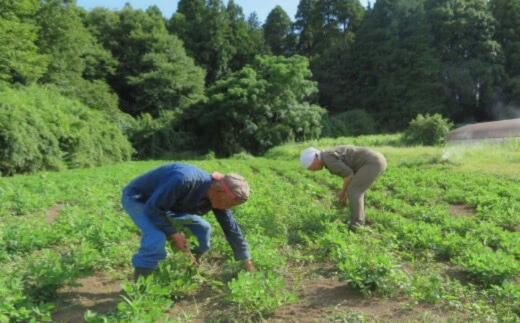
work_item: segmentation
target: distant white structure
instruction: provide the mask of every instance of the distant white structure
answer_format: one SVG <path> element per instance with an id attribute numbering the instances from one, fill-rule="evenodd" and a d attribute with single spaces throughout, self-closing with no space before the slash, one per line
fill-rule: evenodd
<path id="1" fill-rule="evenodd" d="M 487 141 L 491 142 L 496 141 L 501 141 L 513 138 L 520 139 L 520 118 L 514 119 L 498 121 L 478 123 L 476 124 L 466 125 L 449 132 L 445 138 L 445 142 L 454 144 L 461 143 L 474 143 L 483 141 Z"/>

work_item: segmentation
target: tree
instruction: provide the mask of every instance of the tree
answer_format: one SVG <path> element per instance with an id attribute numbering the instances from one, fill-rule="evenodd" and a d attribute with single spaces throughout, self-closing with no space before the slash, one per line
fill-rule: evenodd
<path id="1" fill-rule="evenodd" d="M 119 96 L 122 110 L 134 116 L 147 113 L 157 118 L 163 111 L 173 111 L 178 113 L 201 98 L 204 90 L 204 71 L 195 65 L 193 60 L 187 56 L 181 41 L 175 36 L 169 34 L 166 27 L 166 22 L 158 8 L 152 6 L 145 11 L 132 9 L 128 4 L 120 12 L 114 13 L 101 8 L 91 11 L 87 19 L 87 25 L 105 46 L 119 62 L 115 75 L 110 79 L 110 83 Z"/>
<path id="2" fill-rule="evenodd" d="M 206 84 L 209 85 L 232 72 L 240 69 L 247 64 L 253 61 L 255 54 L 265 53 L 264 42 L 255 42 L 257 35 L 254 29 L 249 31 L 248 24 L 243 15 L 242 8 L 230 0 L 227 7 L 219 0 L 179 0 L 177 11 L 169 21 L 169 31 L 180 38 L 183 42 L 189 56 L 194 58 L 196 63 L 206 70 Z"/>
<path id="3" fill-rule="evenodd" d="M 248 65 L 241 70 L 232 74 L 226 79 L 218 81 L 208 89 L 208 101 L 201 105 L 192 118 L 198 121 L 198 128 L 194 132 L 202 134 L 202 141 L 208 143 L 208 148 L 222 155 L 228 155 L 239 152 L 245 151 L 255 154 L 261 154 L 272 147 L 291 140 L 306 140 L 318 137 L 321 131 L 320 120 L 324 110 L 317 106 L 309 103 L 315 95 L 317 90 L 315 82 L 308 80 L 311 76 L 307 59 L 300 56 L 286 58 L 279 56 L 258 56 L 253 65 Z"/>
<path id="4" fill-rule="evenodd" d="M 320 104 L 332 112 L 339 112 L 347 109 L 347 103 L 352 101 L 348 98 L 350 94 L 351 82 L 352 46 L 365 13 L 364 9 L 358 0 L 342 0 L 338 1 L 328 0 L 303 0 L 298 7 L 295 25 L 299 35 L 298 52 L 309 57 L 314 78 L 318 81 L 320 97 Z"/>
<path id="5" fill-rule="evenodd" d="M 280 6 L 276 6 L 268 15 L 265 23 L 263 26 L 263 31 L 266 41 L 270 48 L 273 55 L 277 55 L 290 56 L 295 53 L 296 37 L 292 29 L 292 22 L 288 15 Z"/>
<path id="6" fill-rule="evenodd" d="M 301 0 L 297 10 L 295 27 L 299 35 L 298 52 L 312 59 L 313 57 L 318 56 L 331 46 L 343 41 L 352 42 L 357 29 L 363 19 L 364 9 L 358 0 Z"/>
<path id="7" fill-rule="evenodd" d="M 503 104 L 494 106 L 493 115 L 496 119 L 510 118 L 517 117 L 519 113 L 514 111 L 520 104 L 520 6 L 520 0 L 491 0 L 489 3 L 493 15 L 497 22 L 497 27 L 494 39 L 501 45 L 504 52 L 505 60 L 505 70 L 507 74 L 507 79 L 505 82 L 504 91 L 502 99 Z"/>
<path id="8" fill-rule="evenodd" d="M 196 63 L 206 70 L 206 83 L 210 84 L 227 73 L 229 69 L 229 62 L 234 54 L 235 50 L 230 42 L 230 36 L 231 32 L 224 5 L 218 0 L 209 0 L 207 4 L 205 0 L 179 0 L 177 12 L 173 15 L 169 22 L 169 29 L 171 33 L 178 36 L 183 42 L 189 56 L 194 58 Z"/>
<path id="9" fill-rule="evenodd" d="M 264 32 L 260 22 L 256 13 L 252 12 L 248 18 L 247 22 L 249 33 L 250 38 L 255 47 L 258 52 L 256 55 L 259 53 L 270 54 L 270 49 L 268 45 L 264 36 Z M 254 56 L 253 59 L 254 61 Z M 250 63 L 253 61 L 249 62 Z"/>
<path id="10" fill-rule="evenodd" d="M 391 131 L 403 130 L 407 125 L 408 121 L 420 113 L 441 113 L 443 108 L 443 87 L 439 80 L 440 70 L 440 57 L 433 48 L 433 40 L 430 34 L 430 26 L 425 19 L 425 14 L 422 0 L 380 0 L 375 3 L 374 9 L 368 12 L 366 18 L 357 34 L 357 39 L 353 49 L 354 55 L 351 65 L 349 76 L 352 80 L 351 96 L 346 97 L 345 102 L 354 102 L 349 105 L 349 109 L 361 108 L 375 117 L 381 126 L 380 130 Z"/>
<path id="11" fill-rule="evenodd" d="M 489 120 L 491 116 L 491 111 L 500 89 L 500 83 L 504 81 L 503 56 L 501 46 L 493 39 L 496 21 L 491 14 L 486 0 L 426 0 L 425 6 L 427 14 L 427 18 L 431 24 L 434 37 L 434 45 L 441 55 L 442 65 L 442 77 L 447 93 L 447 103 L 450 110 L 448 116 L 457 121 L 461 121 L 467 118 L 473 118 L 477 120 Z"/>
<path id="12" fill-rule="evenodd" d="M 259 38 L 262 36 L 261 31 L 261 27 L 252 20 L 255 16 L 246 21 L 241 7 L 235 4 L 234 0 L 229 0 L 226 10 L 231 34 L 230 44 L 235 48 L 234 53 L 229 63 L 230 71 L 238 71 L 246 65 L 253 62 L 256 55 L 268 54 L 268 48 L 265 43 L 265 39 Z"/>
<path id="13" fill-rule="evenodd" d="M 24 0 L 18 1 L 0 0 L 0 43 L 0 77 L 0 81 L 6 81 L 12 83 L 20 83 L 25 84 L 37 81 L 43 74 L 47 67 L 48 61 L 48 57 L 38 53 L 38 49 L 35 43 L 38 31 L 38 27 L 34 21 L 34 17 L 39 7 L 39 0 Z"/>
<path id="14" fill-rule="evenodd" d="M 40 28 L 37 42 L 40 52 L 50 58 L 50 63 L 40 82 L 53 86 L 61 93 L 71 98 L 79 99 L 86 105 L 92 108 L 113 112 L 117 111 L 117 97 L 112 93 L 101 72 L 95 70 L 102 65 L 97 62 L 104 62 L 106 69 L 105 73 L 109 73 L 115 62 L 111 56 L 96 40 L 85 27 L 82 20 L 83 10 L 76 7 L 74 3 L 66 0 L 44 0 L 37 15 L 37 21 Z"/>
<path id="15" fill-rule="evenodd" d="M 203 70 L 195 66 L 193 60 L 186 55 L 180 42 L 175 36 L 164 35 L 164 42 L 169 50 L 161 53 L 148 53 L 143 56 L 141 62 L 141 73 L 135 76 L 128 76 L 128 85 L 134 92 L 139 94 L 133 96 L 135 100 L 134 114 L 146 112 L 156 117 L 163 111 L 171 110 L 178 114 L 188 107 L 202 98 L 204 90 L 204 74 Z"/>

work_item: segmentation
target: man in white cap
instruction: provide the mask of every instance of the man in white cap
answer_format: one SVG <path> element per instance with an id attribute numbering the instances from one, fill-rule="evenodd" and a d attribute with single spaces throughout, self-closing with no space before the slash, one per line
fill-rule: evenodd
<path id="1" fill-rule="evenodd" d="M 313 171 L 321 170 L 324 166 L 331 173 L 343 178 L 343 185 L 341 190 L 338 194 L 340 205 L 344 205 L 347 198 L 349 202 L 350 216 L 349 229 L 355 232 L 356 226 L 365 225 L 364 199 L 365 193 L 379 175 L 385 171 L 387 167 L 387 162 L 384 156 L 380 153 L 366 148 L 348 145 L 342 145 L 330 149 L 321 151 L 313 147 L 308 148 L 303 151 L 300 156 L 300 163 L 306 169 Z"/>
<path id="2" fill-rule="evenodd" d="M 192 165 L 177 163 L 162 166 L 143 174 L 132 181 L 123 189 L 122 204 L 124 209 L 141 231 L 141 245 L 139 251 L 132 257 L 132 263 L 135 269 L 134 274 L 134 279 L 152 274 L 158 263 L 166 257 L 165 244 L 168 238 L 176 248 L 190 255 L 192 251 L 198 258 L 193 260 L 197 264 L 202 254 L 210 249 L 211 225 L 200 216 L 212 210 L 223 231 L 228 242 L 233 250 L 235 259 L 243 261 L 245 270 L 250 271 L 254 269 L 247 243 L 229 208 L 245 202 L 249 197 L 250 189 L 244 178 L 237 174 L 232 173 L 224 175 L 217 172 L 210 174 Z M 186 227 L 195 235 L 198 241 L 198 245 L 190 251 L 187 245 L 187 240 L 177 228 L 173 226 L 169 218 Z"/>

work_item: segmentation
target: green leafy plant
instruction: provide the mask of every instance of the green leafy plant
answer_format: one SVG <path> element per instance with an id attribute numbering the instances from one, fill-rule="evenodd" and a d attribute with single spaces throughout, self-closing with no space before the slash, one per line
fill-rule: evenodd
<path id="1" fill-rule="evenodd" d="M 485 286 L 500 285 L 507 280 L 510 280 L 520 273 L 520 265 L 516 259 L 503 252 L 502 250 L 492 251 L 490 248 L 482 246 L 477 246 L 473 248 L 465 250 L 462 255 L 452 260 L 456 264 L 460 265 L 474 278 Z"/>
<path id="2" fill-rule="evenodd" d="M 358 289 L 365 295 L 370 295 L 374 293 L 384 295 L 394 295 L 397 286 L 396 273 L 396 265 L 389 255 L 377 250 L 372 250 L 362 245 L 352 245 L 348 250 L 348 254 L 343 261 L 338 264 L 340 272 L 338 275 L 341 280 L 348 281 L 354 288 Z"/>
<path id="3" fill-rule="evenodd" d="M 165 312 L 173 305 L 173 301 L 169 299 L 170 292 L 169 288 L 155 283 L 152 276 L 145 278 L 141 277 L 137 283 L 125 281 L 122 286 L 125 293 L 122 301 L 118 303 L 116 313 L 107 315 L 103 315 L 88 311 L 85 314 L 84 318 L 86 322 L 128 321 L 153 322 L 161 320 L 164 316 Z"/>
<path id="4" fill-rule="evenodd" d="M 235 310 L 243 317 L 262 317 L 273 312 L 278 307 L 286 303 L 296 301 L 296 296 L 285 290 L 285 285 L 283 280 L 283 276 L 277 275 L 271 272 L 266 273 L 260 272 L 240 272 L 237 277 L 228 283 L 229 293 L 228 300 L 235 305 Z"/>
<path id="5" fill-rule="evenodd" d="M 409 125 L 404 134 L 404 141 L 409 144 L 432 145 L 437 145 L 443 142 L 445 137 L 448 133 L 453 125 L 453 123 L 439 114 L 430 115 L 426 114 L 424 117 L 422 114 L 418 114 L 416 118 L 410 121 Z"/>

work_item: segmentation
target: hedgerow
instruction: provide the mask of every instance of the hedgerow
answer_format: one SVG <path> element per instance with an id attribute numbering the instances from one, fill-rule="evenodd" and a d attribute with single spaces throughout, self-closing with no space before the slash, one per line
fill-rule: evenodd
<path id="1" fill-rule="evenodd" d="M 19 173 L 28 173 L 40 170 L 59 170 L 67 168 L 84 167 L 91 167 L 130 159 L 133 149 L 130 143 L 115 123 L 111 121 L 113 117 L 104 112 L 91 110 L 79 102 L 68 99 L 51 90 L 36 86 L 18 89 L 0 85 L 0 174 L 5 175 L 11 175 Z"/>

